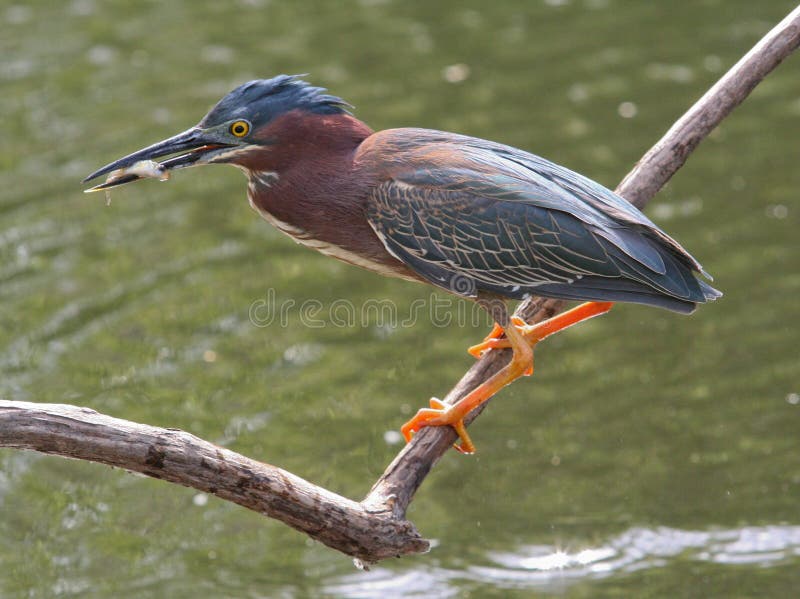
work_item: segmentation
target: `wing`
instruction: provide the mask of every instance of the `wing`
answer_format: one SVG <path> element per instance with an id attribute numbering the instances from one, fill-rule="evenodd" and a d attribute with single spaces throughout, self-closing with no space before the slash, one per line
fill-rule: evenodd
<path id="1" fill-rule="evenodd" d="M 388 251 L 435 285 L 470 298 L 483 291 L 517 299 L 532 294 L 583 300 L 633 301 L 689 312 L 697 302 L 708 300 L 711 289 L 691 274 L 700 267 L 688 253 L 627 202 L 594 182 L 530 154 L 491 142 L 429 131 L 448 138 L 431 140 L 412 148 L 396 148 L 404 154 L 390 177 L 374 189 L 367 203 L 367 217 Z"/>

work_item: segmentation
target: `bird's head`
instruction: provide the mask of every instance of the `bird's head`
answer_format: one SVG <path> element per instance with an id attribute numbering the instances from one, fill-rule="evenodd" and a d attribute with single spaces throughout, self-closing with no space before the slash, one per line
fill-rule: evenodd
<path id="1" fill-rule="evenodd" d="M 311 115 L 348 115 L 348 104 L 340 98 L 326 94 L 324 89 L 312 86 L 296 76 L 280 75 L 271 79 L 250 81 L 236 88 L 220 100 L 196 126 L 174 136 L 128 155 L 101 168 L 89 175 L 84 182 L 119 169 L 127 169 L 142 161 L 157 161 L 159 173 L 185 167 L 216 163 L 230 163 L 246 168 L 266 153 L 278 152 L 286 141 L 281 134 L 286 128 L 277 125 L 288 117 L 303 119 Z M 105 189 L 142 178 L 131 168 L 131 174 L 111 180 L 92 188 L 92 190 Z"/>

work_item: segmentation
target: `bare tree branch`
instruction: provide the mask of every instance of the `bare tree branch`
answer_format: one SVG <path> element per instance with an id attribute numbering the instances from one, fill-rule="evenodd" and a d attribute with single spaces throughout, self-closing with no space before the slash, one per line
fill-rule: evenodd
<path id="1" fill-rule="evenodd" d="M 366 562 L 426 551 L 429 546 L 404 515 L 415 493 L 436 462 L 456 439 L 451 427 L 425 428 L 401 451 L 361 503 L 334 494 L 279 468 L 255 461 L 181 431 L 148 426 L 106 416 L 89 409 L 63 405 L 0 401 L 0 445 L 98 462 L 127 469 L 207 492 L 277 519 L 335 549 Z M 744 99 L 755 86 L 800 44 L 800 6 L 771 31 L 717 83 L 645 155 L 617 188 L 617 192 L 641 208 L 674 174 L 704 137 Z M 445 398 L 452 404 L 507 363 L 509 350 L 491 351 L 473 365 Z M 530 322 L 539 322 L 562 310 L 565 302 L 534 298 L 521 304 L 516 313 Z M 469 415 L 468 422 L 479 416 L 480 408 Z"/>
<path id="2" fill-rule="evenodd" d="M 4 401 L 0 400 L 0 445 L 97 462 L 137 472 L 212 494 L 281 521 L 346 554 L 369 561 L 426 551 L 429 543 L 421 538 L 411 523 L 394 517 L 392 512 L 373 512 L 356 502 L 326 490 L 282 469 L 256 461 L 176 429 L 166 429 L 110 417 L 90 409 L 67 405 Z"/>

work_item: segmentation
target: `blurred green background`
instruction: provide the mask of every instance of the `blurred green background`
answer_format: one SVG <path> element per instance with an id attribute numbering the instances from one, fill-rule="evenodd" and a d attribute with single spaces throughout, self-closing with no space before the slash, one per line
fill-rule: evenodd
<path id="1" fill-rule="evenodd" d="M 732 64 L 793 7 L 794 2 L 565 0 L 532 1 L 148 2 L 75 0 L 5 3 L 0 8 L 0 398 L 83 405 L 121 418 L 188 431 L 256 459 L 267 461 L 355 499 L 362 497 L 399 448 L 396 431 L 413 410 L 447 391 L 471 362 L 464 349 L 486 334 L 485 324 L 441 326 L 423 314 L 413 326 L 391 326 L 372 318 L 348 328 L 331 323 L 333 302 L 391 298 L 401 317 L 420 299 L 433 303 L 429 289 L 361 271 L 297 246 L 258 218 L 247 205 L 244 179 L 236 169 L 218 167 L 177 172 L 169 183 L 147 181 L 115 191 L 108 208 L 101 194 L 85 196 L 79 180 L 100 165 L 193 125 L 226 91 L 251 78 L 298 72 L 348 100 L 372 127 L 424 126 L 485 137 L 533 151 L 613 187 L 652 143 Z M 784 63 L 697 151 L 646 212 L 701 260 L 726 297 L 688 317 L 636 306 L 619 306 L 608 315 L 549 340 L 537 350 L 537 375 L 505 390 L 473 428 L 477 456 L 446 455 L 421 489 L 408 515 L 435 546 L 431 554 L 382 563 L 370 572 L 356 572 L 350 560 L 271 520 L 194 491 L 101 466 L 0 449 L 0 597 L 412 597 L 791 596 L 800 584 L 800 359 L 800 291 L 798 130 L 800 123 L 800 58 Z M 272 296 L 275 306 L 295 302 L 285 322 L 255 327 L 249 314 Z M 296 307 L 308 299 L 321 302 L 328 327 L 311 328 Z"/>

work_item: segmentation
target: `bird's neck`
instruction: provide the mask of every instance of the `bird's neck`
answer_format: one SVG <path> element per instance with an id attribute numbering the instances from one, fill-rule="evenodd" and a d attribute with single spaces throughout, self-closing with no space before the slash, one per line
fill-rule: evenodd
<path id="1" fill-rule="evenodd" d="M 261 163 L 248 165 L 248 196 L 251 206 L 266 220 L 299 243 L 341 260 L 387 275 L 417 280 L 406 267 L 387 252 L 366 219 L 365 206 L 373 182 L 354 162 L 358 146 L 373 133 L 365 124 L 349 115 L 307 115 L 298 122 L 285 124 L 292 137 L 279 137 L 283 132 L 276 128 L 271 133 L 281 141 L 274 145 L 273 156 L 263 158 Z"/>
<path id="2" fill-rule="evenodd" d="M 336 198 L 352 198 L 360 184 L 354 174 L 354 158 L 357 148 L 373 132 L 367 125 L 348 114 L 320 115 L 292 111 L 278 119 L 258 134 L 265 140 L 264 151 L 256 153 L 244 164 L 249 180 L 249 192 L 251 204 L 260 211 L 266 211 L 287 222 L 296 220 L 308 223 L 321 209 L 345 203 Z"/>
<path id="3" fill-rule="evenodd" d="M 372 134 L 372 130 L 364 123 L 349 114 L 315 114 L 293 109 L 256 132 L 255 136 L 262 144 L 259 151 L 246 155 L 240 165 L 251 171 L 276 172 L 280 175 L 298 167 L 303 168 L 324 166 L 352 158 L 354 152 L 361 142 Z"/>

